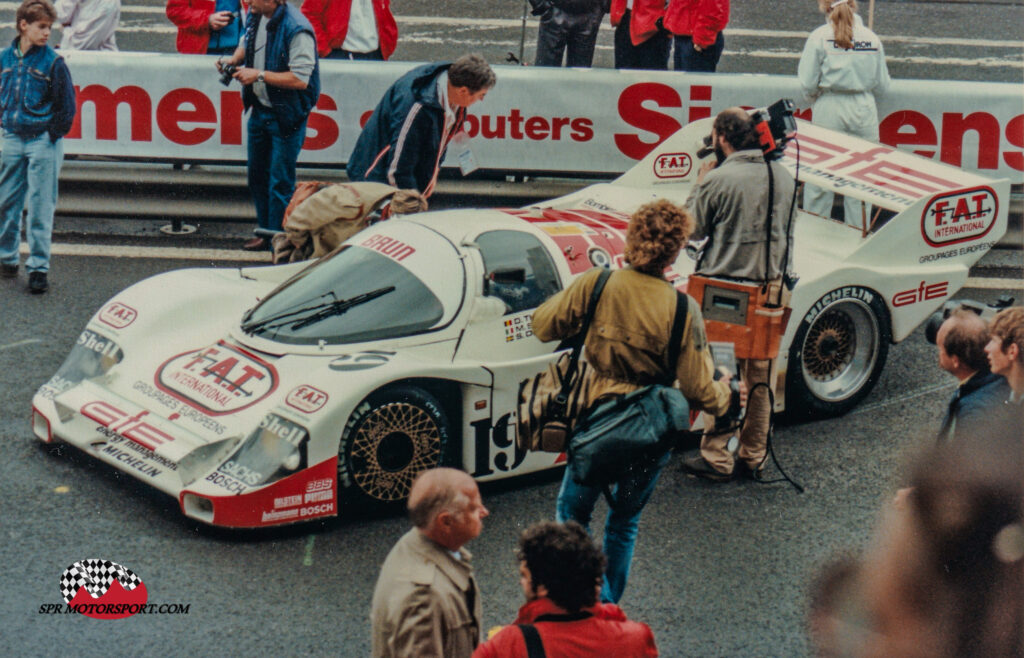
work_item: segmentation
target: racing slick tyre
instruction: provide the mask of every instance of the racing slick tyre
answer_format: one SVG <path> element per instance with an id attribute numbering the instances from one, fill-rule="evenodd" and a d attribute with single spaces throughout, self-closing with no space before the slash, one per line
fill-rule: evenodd
<path id="1" fill-rule="evenodd" d="M 881 373 L 892 337 L 888 311 L 879 294 L 863 287 L 851 286 L 837 289 L 822 296 L 803 317 L 790 347 L 787 371 L 786 394 L 787 419 L 795 420 L 842 415 L 851 409 L 870 392 Z"/>
<path id="2" fill-rule="evenodd" d="M 339 493 L 350 502 L 397 503 L 408 498 L 413 480 L 421 471 L 442 465 L 449 442 L 449 422 L 441 405 L 434 396 L 420 388 L 409 386 L 396 386 L 374 392 L 358 405 L 346 424 L 339 448 Z"/>

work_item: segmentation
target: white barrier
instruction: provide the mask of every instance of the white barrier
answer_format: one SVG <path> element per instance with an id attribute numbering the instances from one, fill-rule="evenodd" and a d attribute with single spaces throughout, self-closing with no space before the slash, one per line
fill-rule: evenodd
<path id="1" fill-rule="evenodd" d="M 733 105 L 764 106 L 784 96 L 801 101 L 796 77 L 748 74 L 697 74 L 599 69 L 549 69 L 497 66 L 498 84 L 482 102 L 472 107 L 466 126 L 476 160 L 483 170 L 614 173 L 626 170 L 681 125 Z M 245 162 L 245 127 L 239 83 L 221 86 L 212 57 L 141 53 L 70 52 L 65 54 L 78 92 L 80 111 L 64 149 L 69 154 Z M 879 106 L 881 141 L 979 173 L 1024 183 L 1024 98 L 1018 84 L 897 80 Z M 416 64 L 408 62 L 372 63 L 321 61 L 322 96 L 309 121 L 307 139 L 299 162 L 336 165 L 345 163 L 358 134 L 361 117 L 368 115 L 392 81 Z"/>

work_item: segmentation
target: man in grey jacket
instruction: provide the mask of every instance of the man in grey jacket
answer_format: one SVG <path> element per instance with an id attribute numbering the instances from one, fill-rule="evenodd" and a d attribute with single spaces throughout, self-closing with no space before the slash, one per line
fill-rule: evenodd
<path id="1" fill-rule="evenodd" d="M 704 162 L 686 205 L 696 220 L 696 227 L 691 239 L 707 238 L 694 272 L 706 276 L 769 284 L 769 294 L 774 302 L 786 306 L 789 298 L 783 278 L 791 260 L 792 224 L 789 218 L 796 181 L 778 161 L 766 165 L 751 118 L 743 108 L 733 107 L 720 112 L 713 122 L 712 139 L 718 161 Z M 749 390 L 746 417 L 739 438 L 739 448 L 735 457 L 727 447 L 733 431 L 714 432 L 715 419 L 704 413 L 705 430 L 699 454 L 684 456 L 683 469 L 693 475 L 714 481 L 727 481 L 736 474 L 735 466 L 759 479 L 766 453 L 767 434 L 771 411 L 768 392 L 764 386 L 754 387 L 759 383 L 773 384 L 770 359 L 740 359 L 740 375 Z M 769 165 L 772 173 L 772 196 L 769 200 Z M 769 233 L 767 223 L 770 202 L 772 219 Z"/>
<path id="2" fill-rule="evenodd" d="M 462 546 L 480 534 L 483 520 L 489 513 L 483 504 L 475 481 L 465 472 L 450 468 L 436 468 L 422 472 L 413 483 L 408 502 L 410 517 L 415 527 L 405 534 L 390 551 L 381 569 L 372 600 L 372 655 L 376 658 L 428 657 L 447 658 L 469 658 L 481 637 L 481 602 L 471 563 L 471 554 Z"/>

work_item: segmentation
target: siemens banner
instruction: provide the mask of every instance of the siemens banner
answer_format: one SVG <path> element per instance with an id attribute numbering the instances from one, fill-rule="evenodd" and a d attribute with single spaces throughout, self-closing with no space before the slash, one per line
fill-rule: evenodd
<path id="1" fill-rule="evenodd" d="M 498 83 L 485 100 L 473 106 L 464 126 L 479 167 L 500 171 L 607 174 L 625 171 L 681 126 L 734 105 L 759 107 L 786 96 L 797 101 L 800 118 L 811 118 L 795 77 L 752 74 L 715 74 L 496 66 Z M 146 53 L 67 52 L 66 57 L 77 92 L 79 114 L 65 144 L 65 153 L 150 159 L 246 161 L 246 134 L 240 84 L 220 85 L 213 57 Z M 978 173 L 1024 183 L 1024 98 L 1017 84 L 952 81 L 894 80 L 889 93 L 879 101 L 881 142 Z M 415 62 L 357 62 L 321 60 L 322 95 L 310 118 L 300 163 L 337 166 L 345 163 L 361 126 L 388 86 Z"/>

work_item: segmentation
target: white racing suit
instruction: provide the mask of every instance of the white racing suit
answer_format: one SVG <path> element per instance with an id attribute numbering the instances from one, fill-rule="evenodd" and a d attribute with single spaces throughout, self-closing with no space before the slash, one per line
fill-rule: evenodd
<path id="1" fill-rule="evenodd" d="M 882 45 L 877 35 L 865 26 L 859 16 L 854 16 L 853 49 L 843 49 L 834 44 L 832 25 L 827 23 L 813 31 L 806 42 L 799 64 L 798 75 L 805 96 L 813 101 L 813 123 L 832 129 L 874 141 L 878 140 L 878 118 L 875 97 L 884 93 L 889 86 L 890 80 Z M 830 217 L 834 194 L 830 191 L 806 184 L 803 209 L 826 217 Z M 870 223 L 871 205 L 846 197 L 844 201 L 844 216 L 846 224 L 862 227 L 862 214 Z"/>

